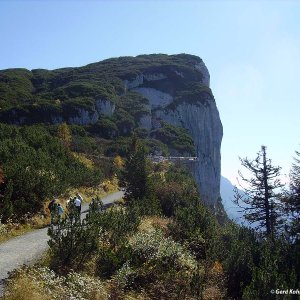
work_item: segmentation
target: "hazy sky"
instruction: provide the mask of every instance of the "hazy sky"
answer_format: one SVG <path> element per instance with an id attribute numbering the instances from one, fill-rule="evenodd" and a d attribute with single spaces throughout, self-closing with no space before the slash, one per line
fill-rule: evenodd
<path id="1" fill-rule="evenodd" d="M 254 158 L 261 145 L 265 144 L 274 163 L 283 167 L 283 173 L 288 173 L 295 150 L 300 150 L 300 119 L 299 115 L 300 77 L 300 1 L 224 1 L 125 1 L 73 1 L 69 0 L 61 1 L 11 1 L 0 0 L 0 69 L 16 67 L 53 69 L 58 67 L 79 66 L 111 57 L 152 53 L 188 53 L 200 56 L 208 67 L 211 77 L 211 87 L 216 99 L 224 129 L 222 148 L 222 174 L 234 182 L 240 167 L 238 156 Z"/>

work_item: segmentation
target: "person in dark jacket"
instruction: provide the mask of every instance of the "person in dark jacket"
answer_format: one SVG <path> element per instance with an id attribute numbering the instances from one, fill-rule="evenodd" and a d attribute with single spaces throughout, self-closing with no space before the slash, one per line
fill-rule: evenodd
<path id="1" fill-rule="evenodd" d="M 54 225 L 55 221 L 56 216 L 57 218 L 58 212 L 58 205 L 56 201 L 56 199 L 52 199 L 48 206 L 49 212 L 50 210 L 51 220 L 51 225 Z"/>

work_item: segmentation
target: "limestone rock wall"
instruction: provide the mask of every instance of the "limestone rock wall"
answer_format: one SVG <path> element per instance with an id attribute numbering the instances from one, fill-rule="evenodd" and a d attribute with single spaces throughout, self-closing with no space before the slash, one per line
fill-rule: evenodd
<path id="1" fill-rule="evenodd" d="M 99 115 L 97 111 L 96 110 L 92 111 L 90 111 L 82 109 L 77 109 L 77 114 L 71 116 L 66 120 L 68 124 L 74 124 L 83 125 L 92 124 L 96 123 L 99 118 Z"/>
<path id="2" fill-rule="evenodd" d="M 173 102 L 173 98 L 172 96 L 168 94 L 153 88 L 137 87 L 132 90 L 135 91 L 139 93 L 149 100 L 149 103 L 152 109 L 158 107 L 164 107 Z"/>
<path id="3" fill-rule="evenodd" d="M 149 76 L 149 73 L 147 78 L 143 75 L 139 75 L 135 80 L 124 82 L 126 89 L 131 89 L 139 93 L 148 99 L 151 113 L 151 118 L 144 116 L 140 121 L 141 126 L 148 129 L 159 127 L 162 120 L 173 125 L 186 128 L 190 133 L 196 147 L 196 152 L 199 160 L 188 165 L 197 183 L 202 200 L 209 206 L 214 207 L 220 195 L 221 156 L 220 152 L 223 130 L 217 107 L 214 98 L 208 94 L 199 95 L 199 101 L 186 101 L 182 99 L 181 103 L 177 104 L 171 108 L 170 104 L 174 101 L 173 96 L 154 88 L 146 87 L 141 86 L 145 80 L 158 80 L 168 78 L 162 74 Z M 210 81 L 210 76 L 207 68 L 203 62 L 195 64 L 195 69 L 201 73 L 203 85 L 209 87 Z M 180 72 L 174 73 L 183 78 L 184 74 Z"/>
<path id="4" fill-rule="evenodd" d="M 146 74 L 142 74 L 138 75 L 132 80 L 124 80 L 125 90 L 133 89 L 134 88 L 138 87 L 144 83 L 144 80 L 149 81 L 153 81 L 165 79 L 168 77 L 165 74 L 161 73 L 148 73 Z"/>
<path id="5" fill-rule="evenodd" d="M 185 128 L 190 132 L 196 147 L 196 152 L 199 160 L 190 164 L 191 170 L 198 185 L 200 194 L 203 201 L 210 206 L 214 206 L 218 199 L 220 192 L 221 155 L 220 150 L 223 132 L 222 126 L 217 108 L 214 100 L 208 105 L 204 105 L 200 103 L 196 104 L 191 104 L 183 103 L 179 105 L 173 110 L 164 109 L 156 111 L 156 118 L 163 120 L 175 126 L 181 126 Z"/>
<path id="6" fill-rule="evenodd" d="M 101 99 L 97 99 L 95 103 L 96 109 L 99 114 L 103 114 L 103 115 L 111 117 L 113 114 L 115 110 L 115 104 L 109 100 Z"/>

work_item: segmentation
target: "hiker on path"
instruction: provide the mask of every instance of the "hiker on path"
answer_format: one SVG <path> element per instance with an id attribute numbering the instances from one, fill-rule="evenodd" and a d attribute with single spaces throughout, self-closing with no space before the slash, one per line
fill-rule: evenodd
<path id="1" fill-rule="evenodd" d="M 81 195 L 77 193 L 75 198 L 74 200 L 74 204 L 79 214 L 81 213 L 81 207 L 83 199 Z"/>
<path id="2" fill-rule="evenodd" d="M 63 214 L 64 210 L 60 203 L 58 203 L 58 221 L 59 223 L 61 219 Z"/>
<path id="3" fill-rule="evenodd" d="M 78 193 L 76 193 L 76 197 L 80 199 L 82 204 L 83 201 L 83 197 Z"/>
<path id="4" fill-rule="evenodd" d="M 58 212 L 58 204 L 56 203 L 56 199 L 54 199 L 56 198 L 52 199 L 48 206 L 49 212 L 50 210 L 51 220 L 51 225 L 54 225 L 55 221 L 56 216 L 57 218 Z"/>

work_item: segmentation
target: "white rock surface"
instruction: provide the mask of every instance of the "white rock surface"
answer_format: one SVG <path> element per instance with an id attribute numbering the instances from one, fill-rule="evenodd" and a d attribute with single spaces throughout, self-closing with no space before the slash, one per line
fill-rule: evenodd
<path id="1" fill-rule="evenodd" d="M 173 101 L 173 97 L 170 95 L 153 88 L 140 87 L 138 88 L 134 88 L 133 90 L 139 93 L 145 97 L 146 98 L 147 98 L 152 109 L 158 107 L 164 107 L 171 103 Z"/>
<path id="2" fill-rule="evenodd" d="M 131 80 L 124 80 L 125 90 L 133 89 L 134 88 L 138 87 L 144 83 L 144 80 L 149 81 L 153 81 L 165 79 L 168 77 L 165 74 L 161 73 L 149 73 L 147 74 L 143 74 L 137 75 L 135 79 Z"/>
<path id="3" fill-rule="evenodd" d="M 183 78 L 184 78 L 184 77 L 183 73 L 176 70 L 175 71 L 174 70 L 175 74 Z"/>
<path id="4" fill-rule="evenodd" d="M 147 73 L 149 74 L 144 74 L 143 76 L 144 80 L 149 81 L 153 81 L 165 79 L 168 77 L 165 74 L 161 73 Z"/>
<path id="5" fill-rule="evenodd" d="M 92 111 L 84 110 L 86 109 L 77 108 L 77 113 L 74 115 L 68 118 L 67 122 L 70 124 L 87 125 L 96 123 L 99 119 L 101 114 L 107 116 L 112 116 L 114 112 L 115 108 L 115 104 L 108 100 L 97 99 L 95 103 L 95 107 Z"/>
<path id="6" fill-rule="evenodd" d="M 77 114 L 72 116 L 68 118 L 68 124 L 74 124 L 83 125 L 92 124 L 96 123 L 99 118 L 99 115 L 97 111 L 89 111 L 82 109 L 77 109 Z"/>
<path id="7" fill-rule="evenodd" d="M 95 103 L 97 112 L 100 114 L 111 117 L 113 114 L 115 110 L 115 105 L 112 101 L 103 99 L 97 99 Z"/>

